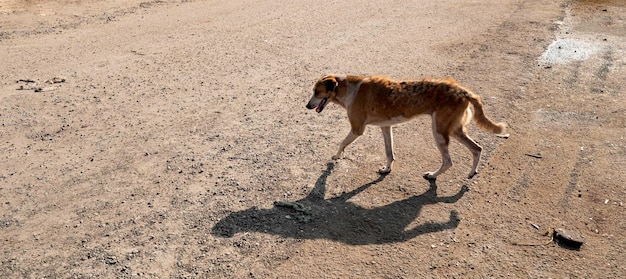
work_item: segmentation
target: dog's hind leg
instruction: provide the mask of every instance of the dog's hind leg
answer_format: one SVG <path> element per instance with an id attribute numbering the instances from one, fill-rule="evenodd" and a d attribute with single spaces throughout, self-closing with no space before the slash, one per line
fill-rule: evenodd
<path id="1" fill-rule="evenodd" d="M 393 146 L 393 136 L 392 127 L 390 126 L 385 126 L 381 128 L 384 140 L 387 162 L 386 166 L 380 169 L 378 172 L 382 174 L 390 173 L 392 168 L 392 165 L 394 161 Z"/>
<path id="2" fill-rule="evenodd" d="M 465 146 L 472 152 L 473 160 L 472 167 L 468 176 L 468 178 L 474 177 L 477 173 L 477 169 L 480 159 L 482 148 L 481 146 L 468 136 L 464 128 L 458 128 L 452 136 Z"/>
<path id="3" fill-rule="evenodd" d="M 441 154 L 442 158 L 442 163 L 441 167 L 437 170 L 433 172 L 429 172 L 425 173 L 423 177 L 428 180 L 434 180 L 439 175 L 444 172 L 452 166 L 452 162 L 449 153 L 448 148 L 449 140 L 449 136 L 439 129 L 437 125 L 436 113 L 433 113 L 432 118 L 432 125 L 433 133 L 437 147 Z"/>
<path id="4" fill-rule="evenodd" d="M 442 158 L 442 163 L 441 167 L 437 170 L 433 172 L 428 172 L 424 174 L 424 178 L 429 180 L 434 179 L 439 175 L 447 170 L 452 166 L 452 162 L 449 153 L 448 149 L 449 137 L 442 134 L 436 133 L 434 137 L 438 148 L 441 154 Z"/>

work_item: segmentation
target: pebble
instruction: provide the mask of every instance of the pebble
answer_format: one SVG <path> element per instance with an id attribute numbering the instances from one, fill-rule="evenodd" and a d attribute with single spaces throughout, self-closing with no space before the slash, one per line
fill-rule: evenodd
<path id="1" fill-rule="evenodd" d="M 576 231 L 559 228 L 555 228 L 557 229 L 554 229 L 554 238 L 559 241 L 559 243 L 563 244 L 570 247 L 577 249 L 581 247 L 583 245 L 584 241 L 583 237 L 577 232 Z"/>
<path id="2" fill-rule="evenodd" d="M 114 256 L 108 255 L 110 256 L 105 256 L 104 260 L 106 264 L 113 265 L 117 263 L 117 258 Z"/>

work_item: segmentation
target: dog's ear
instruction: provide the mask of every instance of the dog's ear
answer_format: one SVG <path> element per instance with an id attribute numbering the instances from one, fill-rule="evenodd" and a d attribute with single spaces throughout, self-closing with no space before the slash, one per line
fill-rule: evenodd
<path id="1" fill-rule="evenodd" d="M 324 79 L 324 84 L 326 88 L 326 91 L 331 92 L 335 92 L 336 88 L 338 85 L 338 83 L 334 78 L 330 77 L 325 80 Z"/>

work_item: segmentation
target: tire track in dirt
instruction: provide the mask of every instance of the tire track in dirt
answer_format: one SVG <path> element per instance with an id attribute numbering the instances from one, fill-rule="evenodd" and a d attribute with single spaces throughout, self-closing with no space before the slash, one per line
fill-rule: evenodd
<path id="1" fill-rule="evenodd" d="M 533 61 L 537 54 L 528 56 L 519 62 L 524 63 L 527 73 L 506 81 L 519 82 L 519 90 L 511 86 L 504 91 L 513 93 L 508 97 L 509 111 L 507 117 L 512 128 L 511 138 L 500 144 L 489 160 L 488 174 L 484 172 L 479 179 L 493 185 L 481 186 L 479 198 L 470 192 L 469 197 L 478 198 L 474 206 L 495 215 L 493 223 L 475 220 L 493 235 L 503 236 L 503 240 L 482 239 L 495 244 L 496 249 L 490 253 L 481 252 L 482 261 L 502 265 L 502 259 L 524 257 L 531 259 L 537 258 L 538 264 L 549 267 L 531 274 L 570 274 L 574 276 L 588 276 L 602 273 L 619 274 L 624 272 L 613 264 L 595 269 L 583 269 L 568 264 L 576 256 L 568 254 L 565 262 L 561 261 L 558 268 L 539 257 L 564 257 L 556 251 L 543 252 L 505 248 L 508 240 L 539 239 L 530 224 L 538 224 L 542 231 L 551 226 L 565 226 L 577 229 L 590 237 L 590 251 L 583 253 L 592 258 L 589 263 L 602 258 L 614 260 L 615 250 L 622 251 L 624 246 L 609 248 L 600 243 L 612 239 L 611 233 L 595 236 L 594 219 L 618 218 L 620 208 L 603 208 L 600 214 L 593 209 L 599 202 L 588 199 L 595 191 L 617 198 L 607 192 L 612 190 L 598 189 L 599 185 L 616 190 L 614 184 L 606 178 L 590 178 L 595 169 L 604 169 L 596 165 L 603 148 L 595 148 L 589 152 L 589 147 L 600 141 L 613 142 L 624 133 L 615 128 L 623 121 L 610 112 L 621 110 L 611 102 L 606 110 L 595 109 L 609 100 L 617 100 L 622 85 L 616 79 L 622 68 L 613 66 L 608 72 L 603 71 L 610 62 L 612 52 L 623 47 L 623 40 L 615 40 L 610 46 L 582 61 L 572 62 L 566 65 L 547 65 Z M 556 22 L 559 27 L 565 20 L 570 26 L 562 27 L 572 36 L 581 36 L 576 26 L 589 25 L 576 18 L 567 20 L 567 10 L 578 8 L 562 5 L 563 19 Z M 501 57 L 506 50 L 490 49 L 484 56 Z M 541 153 L 541 158 L 526 157 L 524 153 L 532 154 Z M 539 38 L 540 46 L 548 46 L 549 41 Z M 507 173 L 503 176 L 490 177 L 493 173 Z M 617 157 L 612 156 L 607 160 L 621 162 Z M 505 29 L 515 31 L 514 24 Z M 616 233 L 616 228 L 603 228 Z M 619 7 L 607 6 L 615 12 Z M 590 14 L 582 14 L 583 18 L 588 19 Z M 588 217 L 592 215 L 603 215 L 604 217 Z M 532 5 L 527 1 L 522 7 Z M 531 41 L 524 33 L 526 42 Z M 586 37 L 603 36 L 591 34 Z M 504 217 L 506 221 L 496 221 Z"/>

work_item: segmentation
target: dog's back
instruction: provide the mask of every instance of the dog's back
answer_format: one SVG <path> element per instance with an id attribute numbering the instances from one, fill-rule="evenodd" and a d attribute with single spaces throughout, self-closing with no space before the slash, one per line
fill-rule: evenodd
<path id="1" fill-rule="evenodd" d="M 460 86 L 453 79 L 429 79 L 398 81 L 391 80 L 385 77 L 373 76 L 361 84 L 358 95 L 355 99 L 354 105 L 362 107 L 372 116 L 383 117 L 403 117 L 409 119 L 421 114 L 431 114 L 437 110 L 454 108 L 463 112 L 468 106 L 470 102 L 469 97 L 470 91 Z"/>

